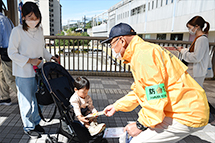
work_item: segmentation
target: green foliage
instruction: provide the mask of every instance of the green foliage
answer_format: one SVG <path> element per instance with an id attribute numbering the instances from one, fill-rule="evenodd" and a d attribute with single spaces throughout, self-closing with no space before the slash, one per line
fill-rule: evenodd
<path id="1" fill-rule="evenodd" d="M 73 27 L 69 29 L 72 31 L 76 31 L 74 30 L 77 29 L 77 27 Z"/>
<path id="2" fill-rule="evenodd" d="M 87 29 L 92 28 L 92 20 L 91 19 L 88 23 L 87 21 L 85 28 Z"/>
<path id="3" fill-rule="evenodd" d="M 89 42 L 88 40 L 63 40 L 56 39 L 55 42 L 58 47 L 59 45 L 62 46 L 64 45 L 64 41 L 65 41 L 65 46 L 71 46 L 75 45 L 73 46 L 83 45 L 83 41 L 84 41 L 84 46 L 87 46 Z M 72 31 L 72 29 L 70 29 L 65 32 L 67 33 L 66 36 L 89 36 L 87 33 L 87 32 L 80 33 Z M 58 36 L 64 36 L 65 34 L 66 33 L 62 32 L 58 34 L 56 35 Z"/>
<path id="4" fill-rule="evenodd" d="M 64 40 L 60 39 L 62 40 L 56 39 L 55 38 L 55 43 L 58 47 L 60 42 L 60 46 L 63 46 L 64 44 Z M 62 31 L 61 33 L 55 35 L 60 36 L 64 36 L 66 34 Z M 65 46 L 67 43 L 67 46 L 69 42 L 67 41 L 69 40 L 65 40 Z"/>

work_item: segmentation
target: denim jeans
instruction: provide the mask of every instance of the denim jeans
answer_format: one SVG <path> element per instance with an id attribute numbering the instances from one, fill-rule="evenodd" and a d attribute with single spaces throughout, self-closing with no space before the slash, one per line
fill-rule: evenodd
<path id="1" fill-rule="evenodd" d="M 36 98 L 35 93 L 37 89 L 37 85 L 35 77 L 29 78 L 16 77 L 17 94 L 21 117 L 23 124 L 24 128 L 23 129 L 28 132 L 29 131 L 34 129 L 36 125 L 38 125 L 41 119 L 39 115 L 38 109 L 37 102 Z"/>

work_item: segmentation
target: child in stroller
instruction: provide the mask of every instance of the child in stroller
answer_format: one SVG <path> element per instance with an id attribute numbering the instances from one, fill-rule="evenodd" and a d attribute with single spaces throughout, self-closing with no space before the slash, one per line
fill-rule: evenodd
<path id="1" fill-rule="evenodd" d="M 88 130 L 91 135 L 92 136 L 93 136 L 100 133 L 104 130 L 106 126 L 104 123 L 98 124 L 96 118 L 86 118 L 85 116 L 91 113 L 94 113 L 98 111 L 94 108 L 92 99 L 91 98 L 88 94 L 88 93 L 90 86 L 89 80 L 85 77 L 77 77 L 74 82 L 75 89 L 74 87 L 75 92 L 70 99 L 70 102 L 73 107 L 75 113 L 76 119 L 78 119 Z"/>

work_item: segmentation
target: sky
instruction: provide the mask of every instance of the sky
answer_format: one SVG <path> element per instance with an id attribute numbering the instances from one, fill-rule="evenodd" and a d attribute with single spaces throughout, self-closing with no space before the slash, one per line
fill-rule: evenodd
<path id="1" fill-rule="evenodd" d="M 86 18 L 91 18 L 96 15 L 100 14 L 107 10 L 114 5 L 121 1 L 122 0 L 59 0 L 61 5 L 62 5 L 62 24 L 65 25 L 68 23 L 68 19 L 75 20 L 82 20 L 82 16 L 83 18 L 85 14 L 86 16 Z M 6 3 L 7 0 L 4 0 L 3 1 L 6 5 L 7 1 Z M 17 0 L 18 2 L 20 1 L 18 0 Z"/>
<path id="2" fill-rule="evenodd" d="M 66 25 L 68 23 L 68 19 L 75 20 L 82 20 L 82 18 L 85 14 L 87 18 L 90 18 L 94 16 L 102 13 L 107 10 L 112 6 L 116 4 L 122 0 L 60 0 L 60 4 L 62 5 L 62 21 L 63 25 Z"/>

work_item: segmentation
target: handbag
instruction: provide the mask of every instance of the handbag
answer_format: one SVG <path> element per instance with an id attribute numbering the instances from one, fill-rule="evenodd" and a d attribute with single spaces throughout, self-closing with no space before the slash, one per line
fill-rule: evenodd
<path id="1" fill-rule="evenodd" d="M 0 50 L 1 60 L 2 60 L 6 62 L 10 62 L 12 60 L 8 57 L 7 48 L 1 48 Z"/>
<path id="2" fill-rule="evenodd" d="M 37 90 L 35 94 L 36 94 L 37 102 L 38 104 L 43 105 L 49 105 L 53 103 L 54 103 L 53 99 L 50 93 L 43 82 L 42 77 L 41 69 L 36 69 L 36 77 L 35 77 L 37 81 Z"/>
<path id="3" fill-rule="evenodd" d="M 206 78 L 213 78 L 214 76 L 213 70 L 212 67 L 212 59 L 210 55 L 209 62 L 207 70 Z"/>
<path id="4" fill-rule="evenodd" d="M 37 83 L 37 90 L 35 94 L 36 96 L 38 108 L 39 114 L 42 120 L 46 122 L 50 122 L 55 117 L 56 113 L 56 105 L 52 116 L 49 120 L 50 121 L 45 120 L 44 115 L 43 117 L 42 111 L 40 107 L 40 105 L 49 105 L 53 103 L 54 103 L 54 101 L 51 94 L 43 82 L 42 75 L 42 73 L 41 68 L 37 68 L 39 69 L 35 69 L 36 73 L 36 76 L 35 76 Z"/>

